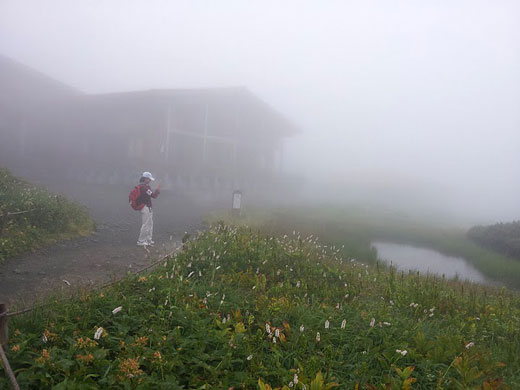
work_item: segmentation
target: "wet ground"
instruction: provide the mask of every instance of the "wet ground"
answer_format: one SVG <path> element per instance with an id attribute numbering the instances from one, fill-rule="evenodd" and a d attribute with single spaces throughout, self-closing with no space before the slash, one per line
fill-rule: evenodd
<path id="1" fill-rule="evenodd" d="M 66 184 L 52 183 L 42 183 L 52 192 L 62 194 L 88 207 L 91 215 L 97 224 L 96 232 L 90 236 L 60 242 L 16 258 L 9 259 L 0 265 L 0 302 L 8 303 L 11 309 L 30 306 L 49 294 L 74 292 L 83 287 L 101 284 L 146 266 L 179 246 L 185 231 L 192 232 L 203 229 L 202 218 L 208 211 L 223 206 L 217 202 L 202 201 L 176 194 L 170 191 L 163 191 L 158 199 L 154 201 L 154 236 L 155 246 L 146 250 L 135 245 L 140 227 L 140 214 L 129 207 L 128 194 L 132 188 L 103 185 L 70 183 Z"/>

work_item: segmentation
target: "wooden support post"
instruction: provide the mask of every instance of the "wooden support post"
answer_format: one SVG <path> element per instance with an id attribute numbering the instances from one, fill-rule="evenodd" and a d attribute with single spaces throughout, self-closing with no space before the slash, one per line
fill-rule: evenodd
<path id="1" fill-rule="evenodd" d="M 7 304 L 0 304 L 0 356 L 6 373 L 10 380 L 12 385 L 15 390 L 21 390 L 16 380 L 16 378 L 10 366 L 4 351 L 3 346 L 7 347 L 8 340 L 7 317 Z"/>
<path id="2" fill-rule="evenodd" d="M 20 390 L 20 388 L 16 380 L 16 378 L 10 366 L 6 356 L 2 347 L 1 345 L 0 347 L 0 351 L 1 359 L 3 363 L 5 370 L 10 380 L 12 385 L 15 390 Z"/>

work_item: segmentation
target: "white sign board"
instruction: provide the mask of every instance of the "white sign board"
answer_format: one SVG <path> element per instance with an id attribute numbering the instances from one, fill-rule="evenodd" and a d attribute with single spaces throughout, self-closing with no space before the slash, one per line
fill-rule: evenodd
<path id="1" fill-rule="evenodd" d="M 232 205 L 232 209 L 237 210 L 239 210 L 241 207 L 241 196 L 242 196 L 241 192 L 235 191 L 234 193 L 233 191 Z"/>

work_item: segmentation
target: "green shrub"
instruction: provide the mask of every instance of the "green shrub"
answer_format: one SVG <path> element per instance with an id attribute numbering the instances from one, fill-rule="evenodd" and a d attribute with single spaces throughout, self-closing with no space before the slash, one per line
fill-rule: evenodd
<path id="1" fill-rule="evenodd" d="M 485 247 L 503 254 L 520 260 L 520 221 L 516 221 L 509 223 L 500 223 L 488 226 L 475 226 L 468 231 L 468 236 L 477 243 Z"/>
<path id="2" fill-rule="evenodd" d="M 3 228 L 0 235 L 0 261 L 33 249 L 44 243 L 50 242 L 58 239 L 87 234 L 91 232 L 94 226 L 88 215 L 87 209 L 72 202 L 61 196 L 51 194 L 44 189 L 33 185 L 12 175 L 7 169 L 0 168 L 0 215 L 3 220 Z M 11 214 L 6 217 L 6 212 Z"/>

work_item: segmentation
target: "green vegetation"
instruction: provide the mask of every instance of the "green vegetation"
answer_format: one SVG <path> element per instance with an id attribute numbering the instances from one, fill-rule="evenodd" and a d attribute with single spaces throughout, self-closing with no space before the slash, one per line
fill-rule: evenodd
<path id="1" fill-rule="evenodd" d="M 500 223 L 489 226 L 478 226 L 471 228 L 468 232 L 468 236 L 477 243 L 485 247 L 503 254 L 520 260 L 520 221 L 508 223 Z"/>
<path id="2" fill-rule="evenodd" d="M 77 205 L 60 196 L 56 196 L 19 178 L 12 175 L 8 170 L 0 168 L 0 261 L 34 249 L 39 246 L 60 239 L 89 234 L 94 228 L 93 222 L 89 217 L 86 208 Z"/>
<path id="3" fill-rule="evenodd" d="M 300 207 L 271 210 L 254 209 L 245 211 L 242 217 L 232 222 L 254 227 L 270 234 L 289 234 L 295 227 L 305 235 L 313 234 L 319 236 L 326 244 L 344 248 L 343 255 L 374 265 L 377 260 L 377 251 L 370 246 L 372 241 L 384 241 L 428 247 L 446 255 L 463 257 L 473 265 L 488 278 L 512 288 L 520 289 L 520 262 L 496 252 L 483 248 L 468 238 L 466 229 L 439 222 L 423 222 L 401 213 L 384 210 L 360 207 L 340 207 L 325 206 L 304 208 Z M 221 220 L 231 221 L 228 211 L 220 211 L 207 216 L 210 222 Z"/>
<path id="4" fill-rule="evenodd" d="M 143 389 L 305 389 L 493 389 L 520 388 L 520 335 L 517 328 L 520 315 L 520 297 L 510 291 L 414 275 L 404 275 L 340 258 L 340 249 L 320 244 L 315 236 L 303 236 L 296 232 L 288 237 L 271 237 L 244 228 L 238 229 L 219 225 L 186 244 L 184 249 L 146 276 L 133 275 L 101 292 L 84 292 L 79 298 L 51 305 L 10 319 L 11 334 L 8 357 L 22 388 L 86 389 L 107 388 Z M 0 374 L 0 387 L 8 388 L 7 378 Z"/>

